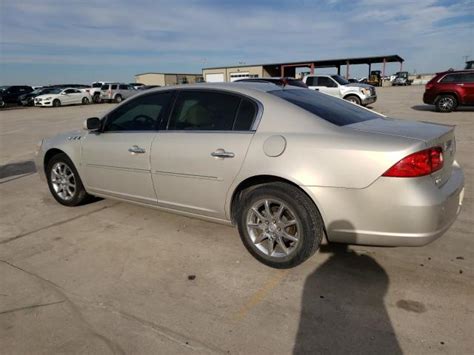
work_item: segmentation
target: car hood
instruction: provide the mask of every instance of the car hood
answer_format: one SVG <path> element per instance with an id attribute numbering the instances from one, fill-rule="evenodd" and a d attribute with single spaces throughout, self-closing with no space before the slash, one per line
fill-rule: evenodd
<path id="1" fill-rule="evenodd" d="M 347 87 L 359 87 L 369 89 L 373 86 L 372 85 L 361 83 L 350 83 L 345 85 Z"/>
<path id="2" fill-rule="evenodd" d="M 38 98 L 44 99 L 48 97 L 56 97 L 60 95 L 58 94 L 42 94 L 44 95 L 39 95 L 35 97 Z"/>

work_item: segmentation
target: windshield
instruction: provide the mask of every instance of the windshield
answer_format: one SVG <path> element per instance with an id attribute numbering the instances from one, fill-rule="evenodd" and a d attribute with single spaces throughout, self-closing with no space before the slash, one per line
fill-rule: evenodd
<path id="1" fill-rule="evenodd" d="M 345 85 L 350 83 L 350 82 L 341 76 L 339 75 L 331 75 L 332 78 L 341 85 Z"/>
<path id="2" fill-rule="evenodd" d="M 329 95 L 318 93 L 312 90 L 294 89 L 280 90 L 270 91 L 269 93 L 279 97 L 325 120 L 338 126 L 342 126 L 379 118 L 381 117 L 377 114 L 348 102 L 342 99 L 329 96 Z"/>

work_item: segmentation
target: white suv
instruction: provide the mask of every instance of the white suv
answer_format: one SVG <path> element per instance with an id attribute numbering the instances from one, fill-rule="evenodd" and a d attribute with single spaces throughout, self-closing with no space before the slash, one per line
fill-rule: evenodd
<path id="1" fill-rule="evenodd" d="M 303 78 L 303 81 L 309 88 L 326 94 L 344 99 L 359 105 L 365 106 L 375 102 L 377 98 L 376 92 L 374 87 L 370 85 L 359 83 L 351 83 L 339 75 L 309 75 Z"/>

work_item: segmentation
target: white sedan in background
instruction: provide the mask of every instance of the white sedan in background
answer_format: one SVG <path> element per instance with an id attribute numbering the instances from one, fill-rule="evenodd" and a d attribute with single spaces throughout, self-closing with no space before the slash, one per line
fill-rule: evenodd
<path id="1" fill-rule="evenodd" d="M 75 88 L 57 88 L 47 94 L 38 96 L 34 99 L 35 106 L 39 106 L 58 107 L 63 105 L 82 104 L 87 104 L 91 102 L 91 98 L 89 93 L 80 90 Z"/>

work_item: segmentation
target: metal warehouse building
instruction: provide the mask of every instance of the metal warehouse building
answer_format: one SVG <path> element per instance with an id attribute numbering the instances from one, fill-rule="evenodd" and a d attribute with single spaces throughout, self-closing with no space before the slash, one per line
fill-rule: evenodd
<path id="1" fill-rule="evenodd" d="M 135 83 L 141 83 L 147 85 L 153 85 L 166 86 L 171 85 L 190 84 L 202 81 L 202 75 L 200 74 L 169 73 L 164 73 L 148 72 L 148 73 L 135 74 Z"/>
<path id="2" fill-rule="evenodd" d="M 385 76 L 385 64 L 392 62 L 399 62 L 401 72 L 404 59 L 397 55 L 387 55 L 385 56 L 366 57 L 354 58 L 348 58 L 294 62 L 265 64 L 247 65 L 243 65 L 227 67 L 219 67 L 203 68 L 202 75 L 206 82 L 231 82 L 240 79 L 247 78 L 270 77 L 296 77 L 297 68 L 309 68 L 309 72 L 313 74 L 316 68 L 336 68 L 338 74 L 341 74 L 341 67 L 345 65 L 345 76 L 350 77 L 350 66 L 364 64 L 368 65 L 368 69 L 369 75 L 372 68 L 372 64 L 382 63 L 382 76 Z"/>

